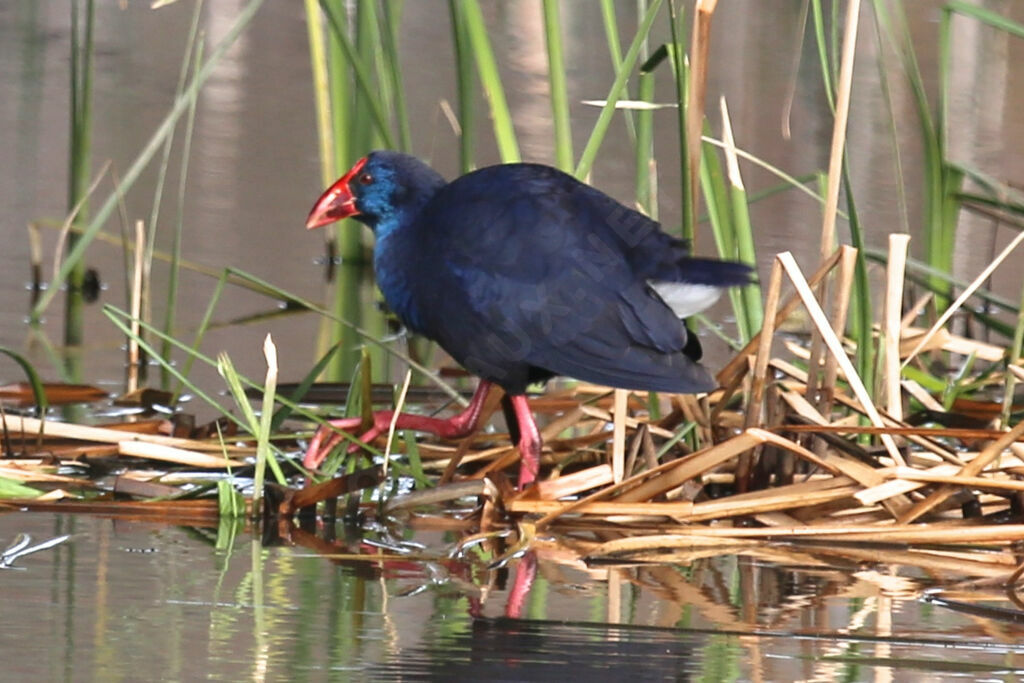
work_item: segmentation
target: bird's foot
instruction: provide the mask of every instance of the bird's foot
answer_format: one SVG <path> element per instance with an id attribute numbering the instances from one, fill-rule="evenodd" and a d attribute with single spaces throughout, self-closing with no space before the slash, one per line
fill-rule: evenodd
<path id="1" fill-rule="evenodd" d="M 493 385 L 482 380 L 468 406 L 460 413 L 446 419 L 442 419 L 407 413 L 396 414 L 392 411 L 373 412 L 373 424 L 357 438 L 362 442 L 368 442 L 390 431 L 393 422 L 396 429 L 406 429 L 431 433 L 444 438 L 461 438 L 475 431 L 480 421 L 486 399 Z M 302 464 L 309 469 L 315 469 L 345 437 L 340 432 L 351 433 L 362 425 L 362 417 L 334 419 L 318 429 L 309 444 Z M 359 443 L 353 442 L 348 449 L 350 453 L 359 450 Z"/>
<path id="2" fill-rule="evenodd" d="M 361 417 L 354 417 L 330 420 L 319 428 L 309 442 L 303 461 L 303 466 L 311 470 L 318 467 L 345 437 L 339 432 L 346 432 L 351 433 L 362 425 L 363 421 Z M 390 427 L 390 423 L 393 416 L 392 410 L 373 413 L 373 425 L 356 438 L 361 442 L 366 443 L 374 439 Z M 359 443 L 352 441 L 348 448 L 349 454 L 359 450 Z"/>

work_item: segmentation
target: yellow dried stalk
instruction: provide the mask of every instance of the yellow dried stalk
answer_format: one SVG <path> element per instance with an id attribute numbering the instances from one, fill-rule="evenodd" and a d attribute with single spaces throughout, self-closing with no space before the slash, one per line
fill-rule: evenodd
<path id="1" fill-rule="evenodd" d="M 119 444 L 126 442 L 145 443 L 198 451 L 222 451 L 221 445 L 214 442 L 134 432 L 123 430 L 80 425 L 52 420 L 41 420 L 29 417 L 4 415 L 0 418 L 0 422 L 13 434 L 23 434 L 27 436 L 34 436 L 41 433 L 51 437 L 59 437 L 93 442 Z M 227 446 L 228 450 L 233 453 L 253 453 L 255 449 L 251 447 Z"/>

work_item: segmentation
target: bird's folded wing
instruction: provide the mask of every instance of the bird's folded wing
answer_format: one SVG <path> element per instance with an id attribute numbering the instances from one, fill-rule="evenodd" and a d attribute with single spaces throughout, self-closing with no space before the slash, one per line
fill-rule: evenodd
<path id="1" fill-rule="evenodd" d="M 498 368 L 526 364 L 586 381 L 624 388 L 685 392 L 708 391 L 714 386 L 709 374 L 684 354 L 688 332 L 668 306 L 644 284 L 619 282 L 611 276 L 598 280 L 572 268 L 553 274 L 540 283 L 528 283 L 491 273 L 477 272 L 471 277 L 475 286 L 457 289 L 469 293 L 462 309 L 458 335 L 447 333 L 441 343 L 458 357 L 480 359 Z"/>

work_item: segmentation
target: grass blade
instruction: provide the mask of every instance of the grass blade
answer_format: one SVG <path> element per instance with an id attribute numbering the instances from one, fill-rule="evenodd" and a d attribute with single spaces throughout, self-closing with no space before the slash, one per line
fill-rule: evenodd
<path id="1" fill-rule="evenodd" d="M 477 0 L 459 0 L 461 7 L 461 14 L 476 61 L 479 77 L 490 107 L 495 137 L 502 162 L 506 163 L 517 162 L 521 160 L 517 139 L 495 58 L 481 10 Z"/>
<path id="2" fill-rule="evenodd" d="M 449 0 L 449 11 L 451 23 L 453 47 L 455 52 L 458 101 L 459 139 L 460 145 L 460 170 L 464 174 L 474 169 L 475 133 L 476 120 L 473 97 L 474 93 L 473 81 L 474 69 L 472 59 L 472 49 L 462 5 L 460 0 Z"/>
<path id="3" fill-rule="evenodd" d="M 566 172 L 571 172 L 574 160 L 565 69 L 563 55 L 558 0 L 543 0 L 544 27 L 547 48 L 549 81 L 554 126 L 556 167 Z"/>
<path id="4" fill-rule="evenodd" d="M 618 70 L 603 107 L 585 146 L 575 171 L 575 176 L 580 179 L 586 178 L 590 172 L 615 111 L 616 104 L 624 91 L 626 83 L 635 66 L 642 46 L 648 35 L 662 0 L 652 0 L 650 5 L 639 26 L 629 49 Z"/>

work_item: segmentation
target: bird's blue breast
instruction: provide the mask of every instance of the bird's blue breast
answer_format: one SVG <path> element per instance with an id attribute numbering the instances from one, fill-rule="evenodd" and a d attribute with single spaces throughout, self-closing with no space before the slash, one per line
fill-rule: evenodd
<path id="1" fill-rule="evenodd" d="M 403 324 L 415 332 L 423 332 L 422 312 L 416 301 L 416 287 L 412 284 L 415 279 L 411 274 L 409 264 L 415 264 L 422 255 L 417 255 L 409 238 L 402 229 L 384 230 L 377 229 L 377 240 L 374 250 L 374 269 L 377 283 L 390 309 L 396 314 Z"/>

